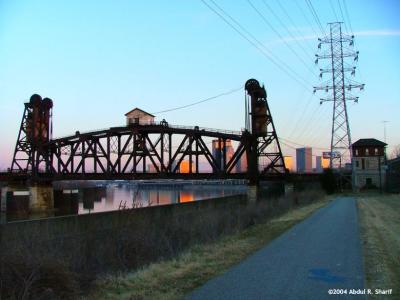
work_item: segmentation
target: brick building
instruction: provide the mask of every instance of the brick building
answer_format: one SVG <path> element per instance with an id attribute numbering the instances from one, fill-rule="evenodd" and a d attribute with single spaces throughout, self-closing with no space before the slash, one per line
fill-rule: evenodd
<path id="1" fill-rule="evenodd" d="M 385 184 L 385 168 L 384 164 L 385 160 L 385 146 L 388 144 L 372 138 L 360 139 L 354 143 L 352 145 L 353 160 L 355 165 L 354 170 L 354 180 L 356 189 L 377 187 L 378 188 L 383 188 Z"/>

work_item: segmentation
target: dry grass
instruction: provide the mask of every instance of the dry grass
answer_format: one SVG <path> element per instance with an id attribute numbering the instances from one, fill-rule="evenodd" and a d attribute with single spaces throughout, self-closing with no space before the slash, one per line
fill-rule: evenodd
<path id="1" fill-rule="evenodd" d="M 366 280 L 366 287 L 373 289 L 393 289 L 393 294 L 391 299 L 400 299 L 400 195 L 366 195 L 358 198 L 358 204 L 365 262 Z M 373 295 L 370 299 L 384 299 L 388 296 L 382 295 Z"/>
<path id="2" fill-rule="evenodd" d="M 230 236 L 226 236 L 213 243 L 193 246 L 175 259 L 153 264 L 139 271 L 115 276 L 108 276 L 97 281 L 93 292 L 89 299 L 181 299 L 194 289 L 202 285 L 211 278 L 223 273 L 229 268 L 262 247 L 297 223 L 306 218 L 312 213 L 326 204 L 330 199 L 326 197 L 320 201 L 292 210 L 278 218 L 273 219 L 267 223 L 255 225 Z"/>

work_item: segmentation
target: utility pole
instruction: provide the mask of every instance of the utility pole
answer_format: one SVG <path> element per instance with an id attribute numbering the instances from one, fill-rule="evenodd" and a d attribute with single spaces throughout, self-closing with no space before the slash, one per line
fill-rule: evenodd
<path id="1" fill-rule="evenodd" d="M 386 144 L 386 123 L 390 122 L 385 120 L 383 121 L 382 121 L 384 129 L 384 141 Z"/>
<path id="2" fill-rule="evenodd" d="M 343 34 L 341 26 L 342 22 L 336 22 L 332 23 L 328 23 L 330 27 L 329 35 L 319 39 L 318 49 L 321 49 L 320 54 L 316 54 L 316 58 L 315 63 L 318 64 L 319 60 L 329 60 L 328 67 L 320 69 L 320 80 L 325 73 L 330 73 L 331 77 L 325 82 L 319 86 L 314 87 L 314 93 L 318 90 L 322 90 L 331 95 L 320 99 L 320 104 L 327 102 L 333 102 L 332 128 L 331 135 L 330 158 L 330 168 L 339 167 L 340 162 L 350 161 L 354 165 L 352 161 L 351 144 L 351 135 L 346 101 L 351 101 L 358 102 L 358 97 L 353 96 L 350 92 L 354 89 L 358 89 L 363 90 L 365 85 L 348 78 L 347 72 L 354 76 L 356 67 L 347 62 L 348 58 L 353 58 L 353 62 L 357 61 L 359 52 L 353 50 L 354 40 L 354 36 Z M 326 46 L 324 50 L 322 45 Z"/>

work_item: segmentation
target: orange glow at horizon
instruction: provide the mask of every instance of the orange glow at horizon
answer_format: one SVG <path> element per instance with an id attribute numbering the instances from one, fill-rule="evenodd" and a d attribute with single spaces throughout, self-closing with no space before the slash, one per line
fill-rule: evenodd
<path id="1" fill-rule="evenodd" d="M 321 157 L 321 167 L 325 169 L 328 168 L 329 168 L 330 164 L 330 160 L 326 158 Z"/>
<path id="2" fill-rule="evenodd" d="M 194 197 L 192 192 L 186 191 L 180 191 L 180 203 L 182 203 L 194 201 Z"/>
<path id="3" fill-rule="evenodd" d="M 179 169 L 180 173 L 186 174 L 190 173 L 190 164 L 188 160 L 183 160 L 180 164 Z M 195 173 L 196 171 L 196 167 L 194 163 L 192 161 L 192 172 Z"/>

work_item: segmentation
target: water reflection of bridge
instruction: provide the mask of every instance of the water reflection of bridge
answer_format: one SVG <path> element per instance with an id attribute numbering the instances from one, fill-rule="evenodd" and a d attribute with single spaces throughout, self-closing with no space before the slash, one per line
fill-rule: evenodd
<path id="1" fill-rule="evenodd" d="M 90 182 L 86 183 L 80 182 L 55 183 L 53 189 L 54 209 L 49 209 L 45 217 L 85 214 L 102 212 L 161 205 L 175 204 L 234 195 L 246 194 L 246 186 L 237 184 L 228 184 L 220 185 L 217 181 L 206 183 L 194 182 L 190 185 L 185 182 L 164 182 L 160 183 L 154 182 L 141 182 L 133 184 L 130 182 L 106 182 L 98 183 Z M 39 217 L 29 214 L 30 190 L 26 189 L 13 192 L 9 192 L 7 199 L 7 210 L 6 217 L 7 221 L 24 220 Z"/>

